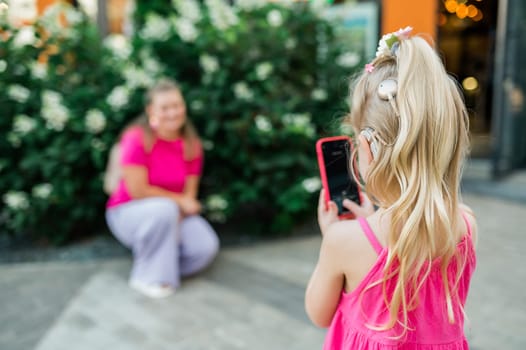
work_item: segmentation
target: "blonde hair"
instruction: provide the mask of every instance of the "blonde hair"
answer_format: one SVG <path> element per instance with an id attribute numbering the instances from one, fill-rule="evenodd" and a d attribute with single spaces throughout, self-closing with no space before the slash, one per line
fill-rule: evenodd
<path id="1" fill-rule="evenodd" d="M 184 142 L 184 156 L 186 160 L 191 160 L 197 157 L 202 150 L 201 149 L 199 136 L 195 128 L 187 116 L 185 123 L 182 127 L 181 132 Z M 156 94 L 171 91 L 178 91 L 182 96 L 182 92 L 179 86 L 175 81 L 168 79 L 161 79 L 146 92 L 145 99 L 145 105 L 147 106 L 151 104 Z M 146 150 L 150 151 L 154 141 L 155 137 L 154 131 L 150 125 L 147 114 L 143 114 L 131 123 L 130 126 L 138 126 L 142 128 L 144 136 L 144 145 Z"/>
<path id="2" fill-rule="evenodd" d="M 457 234 L 460 193 L 460 179 L 463 160 L 469 147 L 467 111 L 457 84 L 447 73 L 435 50 L 422 38 L 416 36 L 400 42 L 396 55 L 378 57 L 372 63 L 375 70 L 363 73 L 357 79 L 353 89 L 350 114 L 347 121 L 357 133 L 366 128 L 374 129 L 372 141 L 378 150 L 366 176 L 365 183 L 366 191 L 378 206 L 386 209 L 385 213 L 390 215 L 390 227 L 387 238 L 388 254 L 383 278 L 368 287 L 382 284 L 390 318 L 386 325 L 369 327 L 385 330 L 393 328 L 397 323 L 402 325 L 404 334 L 409 329 L 407 313 L 418 306 L 418 294 L 425 279 L 429 275 L 433 259 L 440 258 L 440 269 L 446 297 L 447 316 L 451 323 L 455 323 L 454 303 L 458 302 L 457 286 L 465 259 L 458 254 L 457 246 L 459 238 Z M 387 79 L 397 80 L 397 90 L 394 98 L 396 106 L 379 97 L 378 90 L 380 83 Z M 457 275 L 452 286 L 448 281 L 447 268 L 454 260 L 458 264 Z M 393 293 L 389 299 L 386 292 L 387 281 L 397 277 Z"/>

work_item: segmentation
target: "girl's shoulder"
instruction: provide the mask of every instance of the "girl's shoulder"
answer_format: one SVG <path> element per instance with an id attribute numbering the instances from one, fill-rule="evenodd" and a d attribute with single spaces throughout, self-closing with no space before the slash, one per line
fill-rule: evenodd
<path id="1" fill-rule="evenodd" d="M 335 254 L 346 257 L 346 261 L 358 259 L 358 260 L 365 254 L 370 255 L 371 252 L 375 254 L 374 249 L 371 243 L 358 220 L 354 219 L 355 220 L 343 220 L 333 223 L 328 229 L 323 238 L 327 242 L 329 247 L 333 250 Z"/>
<path id="2" fill-rule="evenodd" d="M 463 216 L 467 222 L 466 224 L 470 226 L 466 228 L 471 234 L 471 238 L 475 247 L 478 239 L 478 228 L 477 223 L 476 216 L 473 210 L 467 205 L 463 203 L 462 202 L 459 206 L 459 207 Z"/>

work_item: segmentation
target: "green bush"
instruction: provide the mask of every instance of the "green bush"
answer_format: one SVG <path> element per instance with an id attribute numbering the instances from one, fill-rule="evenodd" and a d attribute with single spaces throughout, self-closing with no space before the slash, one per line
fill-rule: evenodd
<path id="1" fill-rule="evenodd" d="M 181 84 L 188 106 L 188 112 L 201 134 L 206 152 L 205 174 L 202 180 L 202 197 L 208 218 L 215 223 L 235 224 L 237 229 L 258 233 L 285 232 L 313 212 L 319 184 L 314 146 L 317 137 L 339 132 L 330 125 L 346 111 L 347 80 L 353 69 L 363 63 L 363 52 L 344 52 L 336 43 L 332 26 L 306 5 L 287 6 L 252 0 L 239 1 L 235 8 L 219 0 L 207 0 L 202 4 L 191 0 L 165 1 L 138 1 L 134 20 L 136 30 L 129 43 L 118 37 L 109 37 L 102 43 L 93 25 L 81 14 L 68 7 L 61 7 L 70 16 L 68 28 L 52 31 L 50 27 L 57 26 L 55 10 L 40 19 L 34 26 L 19 30 L 2 23 L 2 32 L 11 33 L 8 40 L 0 41 L 0 100 L 3 116 L 0 121 L 0 187 L 5 205 L 0 216 L 1 225 L 12 233 L 29 233 L 59 242 L 83 232 L 95 232 L 102 227 L 105 197 L 101 189 L 101 177 L 109 148 L 124 125 L 141 111 L 144 91 L 159 76 L 173 77 Z M 50 56 L 47 65 L 35 64 L 44 51 Z M 30 39 L 29 30 L 37 37 Z"/>

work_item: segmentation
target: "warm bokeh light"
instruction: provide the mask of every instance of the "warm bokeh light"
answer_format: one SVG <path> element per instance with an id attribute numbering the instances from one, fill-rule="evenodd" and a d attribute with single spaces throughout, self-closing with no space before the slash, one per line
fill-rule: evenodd
<path id="1" fill-rule="evenodd" d="M 483 14 L 481 10 L 478 10 L 478 12 L 476 16 L 472 18 L 473 20 L 477 22 L 483 19 Z"/>
<path id="2" fill-rule="evenodd" d="M 474 77 L 468 77 L 464 79 L 462 83 L 463 88 L 467 91 L 472 92 L 478 89 L 479 85 L 478 80 Z"/>
<path id="3" fill-rule="evenodd" d="M 457 16 L 461 19 L 464 19 L 468 14 L 468 7 L 464 4 L 459 4 L 456 10 L 456 12 Z"/>
<path id="4" fill-rule="evenodd" d="M 445 7 L 447 11 L 451 13 L 455 13 L 457 8 L 458 4 L 456 0 L 447 0 L 445 3 Z"/>
<path id="5" fill-rule="evenodd" d="M 477 15 L 479 11 L 476 6 L 472 5 L 469 5 L 467 9 L 468 9 L 468 17 L 473 18 Z"/>

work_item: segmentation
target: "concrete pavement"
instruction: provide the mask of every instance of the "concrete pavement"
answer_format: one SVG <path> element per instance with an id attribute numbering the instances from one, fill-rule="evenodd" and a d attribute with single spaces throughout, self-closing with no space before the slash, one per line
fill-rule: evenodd
<path id="1" fill-rule="evenodd" d="M 320 349 L 325 332 L 310 325 L 303 309 L 303 296 L 305 285 L 316 260 L 320 239 L 314 226 L 313 234 L 297 238 L 223 249 L 214 265 L 198 277 L 187 280 L 174 296 L 161 300 L 149 300 L 129 289 L 126 283 L 131 261 L 129 255 L 115 258 L 91 261 L 6 264 L 0 266 L 0 349 L 12 350 L 113 349 Z M 477 214 L 479 225 L 478 264 L 466 310 L 469 318 L 467 333 L 471 348 L 477 350 L 504 349 L 519 350 L 526 349 L 526 298 L 523 291 L 526 286 L 525 254 L 526 250 L 526 205 L 477 195 L 465 195 L 465 200 Z"/>

